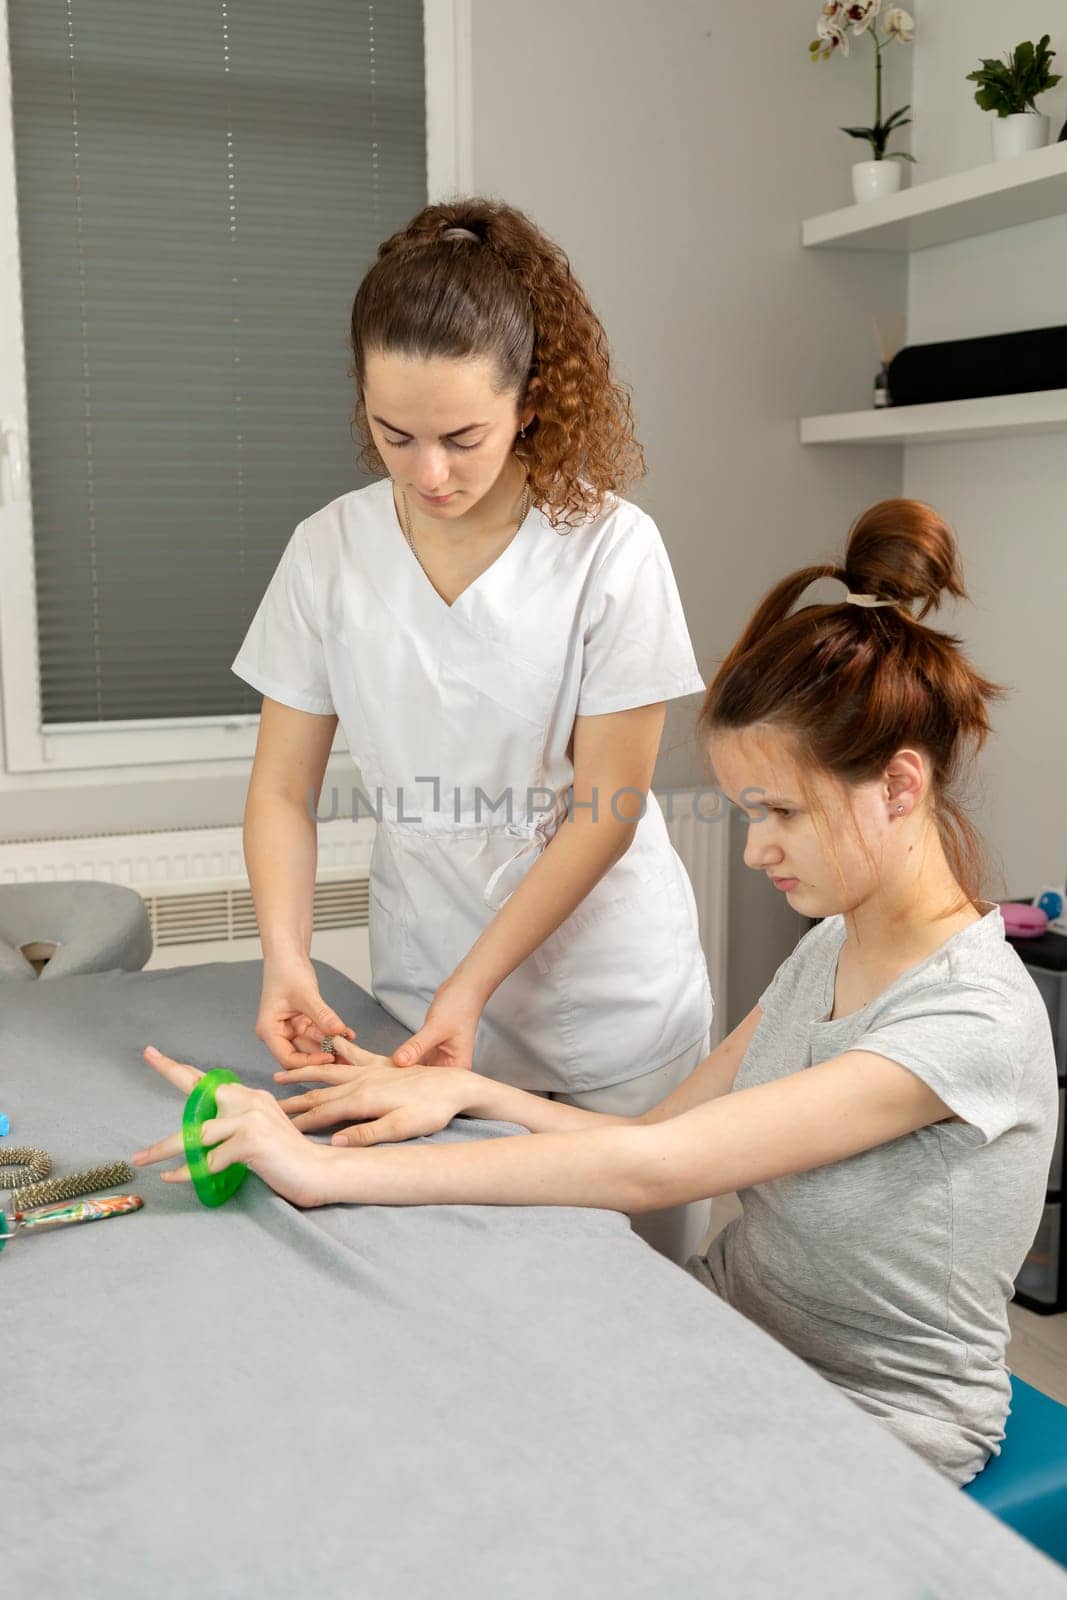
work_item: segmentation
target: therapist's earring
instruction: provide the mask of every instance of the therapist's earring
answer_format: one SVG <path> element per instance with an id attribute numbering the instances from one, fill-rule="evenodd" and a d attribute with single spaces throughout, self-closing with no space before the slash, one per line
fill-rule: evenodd
<path id="1" fill-rule="evenodd" d="M 526 428 L 526 424 L 520 425 L 519 434 L 519 438 L 525 439 Z"/>

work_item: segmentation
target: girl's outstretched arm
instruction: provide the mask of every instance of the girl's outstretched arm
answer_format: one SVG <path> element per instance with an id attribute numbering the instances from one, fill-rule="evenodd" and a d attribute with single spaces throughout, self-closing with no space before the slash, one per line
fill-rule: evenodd
<path id="1" fill-rule="evenodd" d="M 567 1105 L 472 1072 L 460 1074 L 454 1068 L 422 1067 L 395 1068 L 390 1061 L 339 1037 L 333 1045 L 338 1058 L 333 1084 L 281 1101 L 282 1107 L 302 1132 L 320 1132 L 335 1128 L 334 1145 L 364 1146 L 404 1140 L 441 1129 L 457 1114 L 516 1123 L 535 1132 L 570 1132 L 661 1121 L 729 1092 L 761 1014 L 757 1006 L 690 1074 L 665 1100 L 636 1118 L 607 1114 Z M 321 1075 L 323 1068 L 312 1068 L 307 1075 Z"/>
<path id="2" fill-rule="evenodd" d="M 724 1094 L 660 1122 L 634 1122 L 426 1147 L 394 1145 L 358 1150 L 314 1144 L 294 1127 L 271 1094 L 226 1084 L 218 1092 L 219 1116 L 201 1129 L 212 1173 L 243 1161 L 280 1193 L 301 1206 L 329 1203 L 554 1205 L 599 1207 L 633 1213 L 662 1208 L 747 1187 L 842 1160 L 954 1115 L 949 1107 L 909 1069 L 879 1054 L 857 1050 L 767 1084 Z M 145 1165 L 183 1153 L 180 1132 L 137 1154 L 135 1163 Z M 167 1062 L 158 1069 L 181 1089 L 196 1069 Z M 165 1176 L 188 1177 L 184 1167 Z"/>
<path id="3" fill-rule="evenodd" d="M 335 1161 L 328 1182 L 333 1200 L 380 1204 L 473 1204 L 590 1206 L 639 1213 L 717 1195 L 843 1160 L 953 1115 L 951 1109 L 909 1069 L 873 1052 L 853 1051 L 772 1083 L 716 1097 L 666 1120 L 485 1140 L 469 1144 L 327 1152 Z"/>
<path id="4" fill-rule="evenodd" d="M 840 1161 L 952 1116 L 952 1110 L 905 1067 L 869 1051 L 855 1050 L 776 1081 L 719 1097 L 664 1121 L 437 1146 L 327 1152 L 337 1160 L 329 1180 L 334 1199 L 386 1205 L 551 1205 L 603 1206 L 614 1211 L 651 1211 L 740 1189 Z"/>

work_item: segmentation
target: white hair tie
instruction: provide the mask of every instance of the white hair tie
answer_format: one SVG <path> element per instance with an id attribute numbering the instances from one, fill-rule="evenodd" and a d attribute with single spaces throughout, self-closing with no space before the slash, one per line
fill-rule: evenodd
<path id="1" fill-rule="evenodd" d="M 891 599 L 883 599 L 871 594 L 847 592 L 845 598 L 845 603 L 854 604 L 866 608 L 873 608 L 885 606 L 896 606 L 898 602 Z"/>
<path id="2" fill-rule="evenodd" d="M 471 239 L 478 243 L 482 242 L 480 236 L 471 229 L 460 226 L 454 226 L 443 230 L 440 236 L 443 239 Z"/>

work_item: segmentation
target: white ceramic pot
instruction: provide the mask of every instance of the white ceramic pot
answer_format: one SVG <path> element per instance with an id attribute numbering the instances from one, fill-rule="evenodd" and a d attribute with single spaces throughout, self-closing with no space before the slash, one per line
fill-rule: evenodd
<path id="1" fill-rule="evenodd" d="M 856 162 L 852 167 L 852 186 L 856 202 L 861 203 L 878 199 L 898 191 L 901 184 L 901 163 L 891 159 Z"/>
<path id="2" fill-rule="evenodd" d="M 1049 125 L 1049 115 L 1035 112 L 1025 112 L 1004 117 L 994 116 L 992 126 L 993 156 L 995 161 L 1010 159 L 1032 150 L 1044 147 L 1048 143 Z"/>

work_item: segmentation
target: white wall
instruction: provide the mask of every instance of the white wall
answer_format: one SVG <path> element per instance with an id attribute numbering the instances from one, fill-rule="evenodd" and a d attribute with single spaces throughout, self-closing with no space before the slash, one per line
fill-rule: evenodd
<path id="1" fill-rule="evenodd" d="M 1014 691 L 994 713 L 995 735 L 982 762 L 983 786 L 974 814 L 1003 870 L 992 890 L 1020 895 L 1039 883 L 1067 878 L 1067 745 L 1063 704 L 1067 657 L 1067 454 L 1062 435 L 906 448 L 903 492 L 928 500 L 947 516 L 959 535 L 973 607 L 958 606 L 945 614 L 982 670 Z M 978 110 L 966 76 L 984 56 L 1000 56 L 1020 41 L 1050 33 L 1064 81 L 1038 104 L 1052 115 L 1052 138 L 1067 116 L 1067 13 L 1062 0 L 1014 0 L 1009 9 L 994 0 L 967 0 L 967 5 L 919 0 L 913 101 L 916 120 L 913 145 L 924 181 L 989 161 L 991 116 Z M 909 342 L 923 342 L 1067 323 L 1067 216 L 921 252 L 910 260 Z"/>

